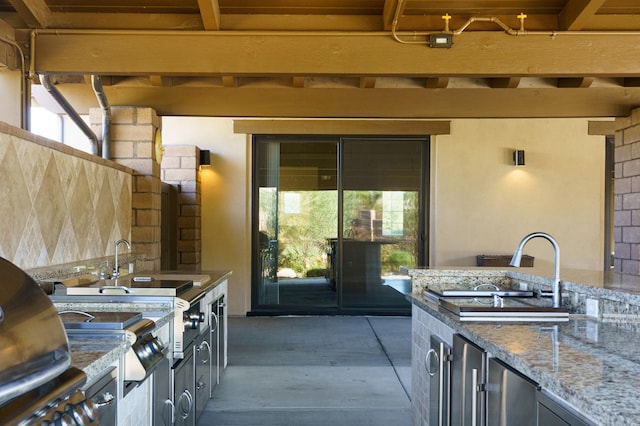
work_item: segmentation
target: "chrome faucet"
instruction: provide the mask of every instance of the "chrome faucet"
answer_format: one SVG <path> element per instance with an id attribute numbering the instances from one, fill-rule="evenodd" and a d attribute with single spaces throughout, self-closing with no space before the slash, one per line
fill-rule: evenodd
<path id="1" fill-rule="evenodd" d="M 524 237 L 520 242 L 511 260 L 510 265 L 516 267 L 520 267 L 521 259 L 524 246 L 530 240 L 534 238 L 544 238 L 552 244 L 554 251 L 554 276 L 551 293 L 539 291 L 541 296 L 552 296 L 553 300 L 553 307 L 558 309 L 561 305 L 560 278 L 559 279 L 560 266 L 560 249 L 558 243 L 553 237 L 546 233 L 540 232 L 534 232 Z"/>
<path id="2" fill-rule="evenodd" d="M 120 274 L 119 271 L 118 253 L 118 248 L 121 243 L 125 244 L 130 251 L 131 247 L 130 244 L 127 240 L 123 239 L 120 239 L 122 240 L 118 240 L 115 244 L 115 251 L 114 268 L 112 276 L 112 278 L 118 278 Z"/>

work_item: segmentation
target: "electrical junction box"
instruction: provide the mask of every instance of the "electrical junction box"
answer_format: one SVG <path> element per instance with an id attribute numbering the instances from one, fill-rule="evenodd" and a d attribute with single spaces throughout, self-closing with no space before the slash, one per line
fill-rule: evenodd
<path id="1" fill-rule="evenodd" d="M 453 44 L 453 38 L 452 34 L 447 34 L 444 33 L 440 34 L 429 34 L 429 47 L 434 48 L 451 48 Z"/>

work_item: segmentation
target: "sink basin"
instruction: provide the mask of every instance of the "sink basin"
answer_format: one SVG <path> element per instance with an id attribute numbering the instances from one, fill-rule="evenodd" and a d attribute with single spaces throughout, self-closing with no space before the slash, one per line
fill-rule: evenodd
<path id="1" fill-rule="evenodd" d="M 438 302 L 440 307 L 458 316 L 460 321 L 499 322 L 566 322 L 569 318 L 569 311 L 564 308 L 555 308 L 549 305 L 549 299 L 521 298 L 507 298 L 500 301 L 500 306 L 494 306 L 494 298 L 472 298 L 450 297 L 448 298 L 439 298 Z"/>

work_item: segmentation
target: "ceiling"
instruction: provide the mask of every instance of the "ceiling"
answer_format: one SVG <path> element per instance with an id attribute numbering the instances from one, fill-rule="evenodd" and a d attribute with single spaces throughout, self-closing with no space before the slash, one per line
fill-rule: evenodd
<path id="1" fill-rule="evenodd" d="M 640 3 L 636 0 L 317 0 L 313 1 L 269 0 L 0 0 L 0 18 L 16 34 L 4 33 L 20 42 L 28 59 L 34 57 L 31 68 L 36 84 L 40 73 L 48 73 L 81 114 L 96 105 L 87 76 L 101 75 L 110 104 L 150 106 L 163 115 L 278 117 L 451 118 L 528 117 L 623 117 L 640 104 Z M 431 36 L 450 35 L 453 45 L 447 48 L 435 48 Z"/>

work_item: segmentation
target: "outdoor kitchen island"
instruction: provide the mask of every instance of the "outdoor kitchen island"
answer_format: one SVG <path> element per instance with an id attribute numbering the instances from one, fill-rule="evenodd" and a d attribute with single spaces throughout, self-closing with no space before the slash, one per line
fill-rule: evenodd
<path id="1" fill-rule="evenodd" d="M 165 273 L 138 273 L 115 280 L 107 280 L 74 287 L 76 292 L 90 294 L 74 294 L 69 288 L 50 296 L 64 323 L 70 319 L 65 317 L 82 314 L 94 317 L 86 321 L 104 321 L 112 316 L 137 320 L 125 333 L 121 331 L 67 330 L 72 356 L 72 364 L 87 373 L 87 387 L 109 373 L 117 377 L 117 424 L 172 424 L 175 416 L 175 424 L 195 424 L 197 417 L 210 397 L 214 386 L 218 383 L 226 365 L 226 301 L 230 271 L 205 271 L 197 273 L 172 271 Z M 139 326 L 151 323 L 156 325 L 142 333 Z M 136 294 L 136 286 L 144 286 L 143 295 Z M 85 331 L 90 331 L 91 336 L 85 335 Z"/>
<path id="2" fill-rule="evenodd" d="M 533 288 L 550 283 L 548 271 L 527 274 L 514 270 L 482 269 L 456 270 L 416 269 L 408 271 L 413 281 L 412 294 L 407 296 L 412 303 L 412 403 L 414 425 L 438 424 L 438 410 L 455 420 L 466 414 L 454 413 L 465 398 L 468 408 L 474 405 L 477 424 L 504 424 L 490 413 L 493 407 L 501 404 L 498 416 L 507 417 L 507 424 L 565 424 L 640 425 L 640 295 L 637 278 L 615 274 L 577 271 L 564 273 L 562 284 L 563 305 L 570 313 L 568 321 L 529 322 L 461 321 L 459 316 L 444 308 L 429 290 L 465 286 L 472 288 L 480 284 L 495 283 L 498 287 L 511 286 L 516 289 Z M 479 390 L 472 398 L 456 383 L 461 373 L 456 373 L 456 341 L 467 342 L 466 350 L 474 346 L 483 356 L 483 364 L 476 368 L 474 389 Z M 529 404 L 535 411 L 525 420 L 509 421 L 510 401 L 521 410 L 526 395 L 532 399 Z M 513 384 L 505 377 L 517 377 L 517 381 L 531 384 L 529 392 L 501 392 Z M 449 371 L 444 364 L 434 365 L 440 354 L 431 337 L 450 350 L 444 358 L 449 361 Z M 492 377 L 492 365 L 497 365 L 502 374 L 497 382 L 484 382 Z M 441 371 L 448 371 L 448 386 L 438 379 Z M 503 371 L 515 371 L 516 375 L 508 375 Z M 472 371 L 466 370 L 470 380 Z"/>

